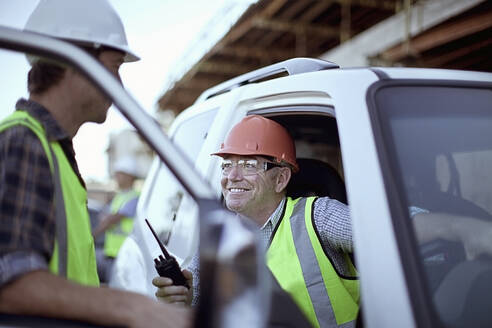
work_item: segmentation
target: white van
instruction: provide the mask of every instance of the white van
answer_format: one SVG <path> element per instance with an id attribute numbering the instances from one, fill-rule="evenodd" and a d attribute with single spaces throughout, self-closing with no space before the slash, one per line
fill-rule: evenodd
<path id="1" fill-rule="evenodd" d="M 179 115 L 171 128 L 170 136 L 220 197 L 220 158 L 209 155 L 218 150 L 230 128 L 245 116 L 255 114 L 271 118 L 286 127 L 295 140 L 301 171 L 289 187 L 289 193 L 297 195 L 307 191 L 336 198 L 350 205 L 353 222 L 356 264 L 360 274 L 362 303 L 366 327 L 463 327 L 492 326 L 492 318 L 487 313 L 492 303 L 483 288 L 492 291 L 492 262 L 489 256 L 467 261 L 462 244 L 438 240 L 418 246 L 408 208 L 416 207 L 450 216 L 459 215 L 492 221 L 492 74 L 461 71 L 407 68 L 359 68 L 341 69 L 335 64 L 315 59 L 295 58 L 238 77 L 205 91 L 194 104 Z M 147 217 L 156 228 L 168 248 L 185 268 L 199 245 L 199 221 L 197 205 L 177 181 L 172 179 L 172 174 L 157 158 L 146 180 L 138 208 L 138 216 L 133 235 L 123 245 L 117 260 L 112 285 L 152 295 L 156 292 L 150 281 L 156 274 L 152 260 L 161 252 L 143 222 Z"/>

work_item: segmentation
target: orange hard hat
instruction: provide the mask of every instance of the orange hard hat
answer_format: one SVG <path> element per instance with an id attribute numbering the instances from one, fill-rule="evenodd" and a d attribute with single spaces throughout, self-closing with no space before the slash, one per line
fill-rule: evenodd
<path id="1" fill-rule="evenodd" d="M 242 155 L 246 156 L 250 155 L 265 156 L 273 157 L 278 163 L 285 162 L 289 164 L 293 167 L 293 171 L 297 172 L 299 169 L 296 159 L 296 155 L 295 146 L 293 140 L 285 128 L 281 125 L 274 121 L 258 115 L 251 115 L 244 118 L 232 128 L 218 152 L 211 154 L 223 157 L 225 155 Z"/>

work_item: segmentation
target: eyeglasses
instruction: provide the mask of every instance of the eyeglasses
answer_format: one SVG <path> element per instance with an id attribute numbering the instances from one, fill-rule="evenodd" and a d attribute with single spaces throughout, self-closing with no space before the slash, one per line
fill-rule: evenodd
<path id="1" fill-rule="evenodd" d="M 266 162 L 258 163 L 258 160 L 254 159 L 250 159 L 246 160 L 240 160 L 236 161 L 228 160 L 223 160 L 221 167 L 223 175 L 228 175 L 232 170 L 234 166 L 238 167 L 241 171 L 243 175 L 254 175 L 261 171 L 267 171 L 274 167 L 281 167 L 282 165 L 270 162 Z"/>

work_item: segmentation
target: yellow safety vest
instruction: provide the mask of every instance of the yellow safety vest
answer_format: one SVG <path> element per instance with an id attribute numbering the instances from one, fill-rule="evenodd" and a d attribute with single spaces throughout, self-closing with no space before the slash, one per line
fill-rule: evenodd
<path id="1" fill-rule="evenodd" d="M 339 276 L 324 251 L 318 237 L 312 220 L 313 204 L 316 197 L 294 199 L 287 198 L 284 214 L 274 235 L 266 256 L 268 266 L 282 288 L 289 293 L 313 327 L 353 327 L 358 313 L 359 291 L 359 283 L 356 278 L 356 272 L 347 254 L 347 260 L 354 278 Z"/>
<path id="2" fill-rule="evenodd" d="M 70 280 L 81 284 L 95 286 L 99 285 L 94 247 L 94 242 L 91 232 L 89 216 L 87 206 L 87 192 L 80 182 L 78 177 L 72 168 L 63 150 L 57 141 L 49 142 L 45 131 L 40 122 L 26 112 L 17 110 L 0 124 L 0 132 L 13 126 L 22 125 L 32 130 L 39 139 L 46 153 L 49 162 L 54 184 L 54 198 L 56 222 L 56 234 L 54 248 L 49 264 L 49 268 L 52 273 L 65 277 Z"/>
<path id="3" fill-rule="evenodd" d="M 133 218 L 127 217 L 123 217 L 119 223 L 114 227 L 106 231 L 105 235 L 104 254 L 107 256 L 115 258 L 117 255 L 123 243 L 126 238 L 132 231 L 134 222 Z M 111 213 L 115 214 L 129 201 L 139 196 L 139 193 L 134 190 L 129 190 L 129 191 L 117 194 L 113 199 L 111 203 Z"/>

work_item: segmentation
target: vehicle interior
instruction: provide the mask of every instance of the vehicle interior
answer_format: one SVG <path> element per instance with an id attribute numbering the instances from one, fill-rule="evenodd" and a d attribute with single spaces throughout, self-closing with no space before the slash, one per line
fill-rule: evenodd
<path id="1" fill-rule="evenodd" d="M 323 196 L 328 196 L 341 202 L 347 204 L 347 199 L 343 175 L 343 171 L 337 125 L 334 117 L 323 113 L 313 114 L 289 115 L 276 115 L 268 117 L 276 121 L 287 129 L 295 141 L 296 145 L 296 153 L 300 169 L 299 172 L 293 175 L 289 184 L 287 194 L 292 197 L 308 196 L 312 195 Z"/>
<path id="2" fill-rule="evenodd" d="M 428 148 L 420 150 L 419 158 L 422 163 L 413 166 L 412 170 L 405 168 L 407 177 L 412 174 L 413 183 L 406 183 L 408 203 L 415 204 L 432 212 L 444 213 L 444 215 L 457 216 L 465 218 L 474 218 L 488 222 L 492 222 L 492 217 L 487 199 L 489 192 L 484 184 L 489 178 L 482 176 L 485 172 L 479 167 L 486 163 L 490 163 L 490 149 L 465 144 L 461 141 L 463 148 L 445 149 L 437 146 L 435 142 L 430 142 Z M 447 323 L 462 327 L 471 325 L 478 327 L 486 326 L 490 323 L 488 311 L 484 309 L 484 304 L 491 303 L 486 301 L 484 291 L 492 289 L 492 281 L 490 277 L 492 270 L 492 257 L 488 255 L 481 255 L 473 261 L 467 258 L 464 246 L 461 242 L 453 242 L 441 240 L 436 240 L 420 246 L 421 258 L 424 266 L 430 291 L 434 296 L 434 302 L 440 317 Z M 449 141 L 454 137 L 448 134 Z M 449 142 L 455 145 L 460 143 Z"/>
<path id="3" fill-rule="evenodd" d="M 443 87 L 432 90 L 405 87 L 392 88 L 378 93 L 383 127 L 383 135 L 395 180 L 400 187 L 397 193 L 403 195 L 407 207 L 415 206 L 431 213 L 438 213 L 443 219 L 463 223 L 454 225 L 455 231 L 473 231 L 473 239 L 478 233 L 475 222 L 492 223 L 492 201 L 490 168 L 492 164 L 492 145 L 490 105 L 492 99 L 490 89 L 454 88 Z M 492 288 L 492 256 L 484 253 L 474 257 L 467 256 L 463 241 L 450 241 L 439 238 L 419 246 L 419 259 L 424 272 L 429 296 L 434 304 L 438 316 L 445 327 L 490 327 L 492 323 L 490 313 L 491 304 L 489 295 Z M 435 231 L 430 224 L 429 231 Z"/>

